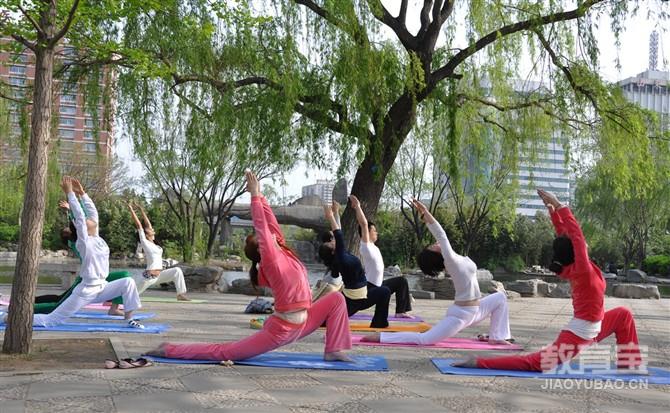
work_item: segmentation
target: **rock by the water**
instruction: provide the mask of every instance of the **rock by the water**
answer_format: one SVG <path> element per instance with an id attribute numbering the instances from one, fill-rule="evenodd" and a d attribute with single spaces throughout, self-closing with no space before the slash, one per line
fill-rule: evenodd
<path id="1" fill-rule="evenodd" d="M 197 291 L 212 292 L 218 290 L 220 280 L 224 271 L 223 268 L 216 266 L 191 266 L 183 264 L 179 264 L 178 267 L 181 268 L 184 274 L 187 290 L 192 291 Z M 172 288 L 174 288 L 174 283 L 168 283 Z"/>
<path id="2" fill-rule="evenodd" d="M 505 290 L 507 300 L 512 300 L 522 297 L 520 296 L 522 295 L 515 291 Z"/>
<path id="3" fill-rule="evenodd" d="M 613 286 L 613 296 L 620 298 L 639 298 L 660 299 L 660 293 L 656 285 L 625 284 L 617 284 Z"/>
<path id="4" fill-rule="evenodd" d="M 455 291 L 454 287 L 453 282 L 451 278 L 445 277 L 435 277 L 425 276 L 420 279 L 420 285 L 422 290 L 431 291 L 435 292 L 435 298 L 442 299 L 446 299 L 453 300 L 455 296 Z"/>
<path id="5" fill-rule="evenodd" d="M 542 280 L 540 280 L 537 285 L 537 291 L 539 296 L 541 296 L 545 297 L 550 296 L 550 293 L 556 288 L 557 284 L 555 283 L 548 283 Z"/>
<path id="6" fill-rule="evenodd" d="M 497 292 L 504 292 L 505 290 L 503 283 L 499 281 L 493 280 L 479 280 L 479 287 L 481 292 L 487 294 L 491 294 Z"/>
<path id="7" fill-rule="evenodd" d="M 538 279 L 531 279 L 529 280 L 518 280 L 511 282 L 505 283 L 505 289 L 517 292 L 521 294 L 521 296 L 528 297 L 534 297 L 538 295 L 538 284 L 542 281 Z"/>
<path id="8" fill-rule="evenodd" d="M 647 275 L 644 271 L 637 269 L 629 269 L 626 274 L 626 281 L 633 283 L 643 283 L 647 281 Z"/>
<path id="9" fill-rule="evenodd" d="M 263 287 L 254 287 L 251 283 L 250 279 L 246 278 L 241 278 L 233 281 L 228 291 L 230 293 L 249 295 L 256 296 L 271 296 L 270 290 Z"/>
<path id="10" fill-rule="evenodd" d="M 395 266 L 390 266 L 385 268 L 384 271 L 384 278 L 388 277 L 401 276 L 402 272 L 399 266 L 397 265 L 393 265 Z"/>
<path id="11" fill-rule="evenodd" d="M 477 272 L 477 279 L 481 284 L 481 281 L 488 281 L 493 280 L 493 276 L 491 272 L 485 269 L 478 269 Z"/>
<path id="12" fill-rule="evenodd" d="M 617 278 L 617 274 L 611 273 L 603 273 L 603 278 L 606 280 L 616 280 Z"/>
<path id="13" fill-rule="evenodd" d="M 549 289 L 547 296 L 553 298 L 571 298 L 571 288 L 569 283 L 549 283 L 555 287 Z"/>

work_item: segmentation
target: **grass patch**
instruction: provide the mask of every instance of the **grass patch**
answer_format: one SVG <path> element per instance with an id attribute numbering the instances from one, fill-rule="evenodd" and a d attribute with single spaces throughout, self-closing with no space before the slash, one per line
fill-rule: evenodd
<path id="1" fill-rule="evenodd" d="M 662 297 L 666 298 L 670 297 L 670 286 L 664 285 L 659 285 L 658 288 L 659 292 L 661 296 Z"/>
<path id="2" fill-rule="evenodd" d="M 61 285 L 61 278 L 57 276 L 43 275 L 38 275 L 38 284 L 57 285 Z M 10 275 L 0 275 L 0 284 L 12 284 L 14 276 Z"/>

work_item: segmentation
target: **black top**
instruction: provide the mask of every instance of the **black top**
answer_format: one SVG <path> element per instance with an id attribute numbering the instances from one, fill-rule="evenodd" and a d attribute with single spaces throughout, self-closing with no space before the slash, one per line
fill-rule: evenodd
<path id="1" fill-rule="evenodd" d="M 333 231 L 336 244 L 335 252 L 335 256 L 332 267 L 332 277 L 336 278 L 341 275 L 344 287 L 348 289 L 357 289 L 367 286 L 367 281 L 363 267 L 359 258 L 347 252 L 344 246 L 344 238 L 341 229 Z"/>

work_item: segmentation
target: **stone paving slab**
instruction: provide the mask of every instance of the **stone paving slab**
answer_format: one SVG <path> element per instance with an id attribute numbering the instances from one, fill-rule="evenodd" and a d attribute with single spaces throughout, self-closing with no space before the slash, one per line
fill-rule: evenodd
<path id="1" fill-rule="evenodd" d="M 442 375 L 432 365 L 430 357 L 463 357 L 474 354 L 489 355 L 497 352 L 375 347 L 353 347 L 351 354 L 384 355 L 389 363 L 389 372 L 349 372 L 261 368 L 248 366 L 224 366 L 158 365 L 144 369 L 112 370 L 101 370 L 79 370 L 0 373 L 0 413 L 11 412 L 286 412 L 443 412 L 641 412 L 670 411 L 670 386 L 650 386 L 646 389 L 604 389 L 581 388 L 545 390 L 545 380 L 498 377 L 475 377 Z M 192 305 L 147 302 L 143 309 L 157 313 L 156 322 L 171 324 L 172 328 L 162 335 L 122 335 L 110 333 L 83 334 L 92 337 L 111 337 L 133 358 L 163 341 L 231 341 L 255 333 L 247 327 L 251 316 L 242 312 L 252 297 L 228 294 L 190 294 L 195 298 L 208 299 L 209 303 Z M 568 299 L 520 298 L 509 302 L 511 329 L 518 342 L 533 351 L 551 342 L 571 316 L 571 305 Z M 648 360 L 652 366 L 670 368 L 670 300 L 634 300 L 607 297 L 606 309 L 622 305 L 631 308 L 636 317 L 640 342 L 649 346 Z M 415 311 L 431 324 L 439 321 L 452 301 L 444 300 L 416 300 Z M 284 347 L 283 351 L 323 353 L 323 332 L 317 332 L 303 340 Z M 78 333 L 36 332 L 34 338 L 82 337 Z M 488 330 L 488 322 L 462 331 L 459 337 L 471 337 Z M 148 294 L 171 297 L 173 293 L 152 291 Z M 9 294 L 9 286 L 0 286 L 0 294 Z M 55 292 L 53 288 L 39 293 Z"/>

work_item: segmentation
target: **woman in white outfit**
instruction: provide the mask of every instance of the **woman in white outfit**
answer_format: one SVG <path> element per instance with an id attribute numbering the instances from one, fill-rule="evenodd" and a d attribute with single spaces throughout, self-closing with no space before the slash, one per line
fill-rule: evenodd
<path id="1" fill-rule="evenodd" d="M 417 200 L 413 200 L 413 205 L 418 211 L 430 231 L 436 239 L 437 243 L 427 247 L 420 253 L 417 259 L 419 266 L 426 275 L 435 276 L 444 269 L 452 278 L 455 291 L 455 300 L 453 305 L 448 308 L 445 318 L 424 333 L 406 332 L 373 334 L 364 338 L 363 341 L 387 343 L 410 343 L 422 345 L 430 345 L 455 335 L 466 327 L 477 324 L 486 318 L 490 318 L 489 343 L 496 344 L 509 344 L 510 333 L 507 301 L 505 293 L 499 292 L 481 298 L 476 274 L 477 266 L 469 257 L 462 256 L 454 252 L 443 229 L 422 203 Z"/>
<path id="2" fill-rule="evenodd" d="M 49 314 L 34 314 L 33 325 L 49 327 L 64 323 L 70 317 L 87 304 L 111 300 L 116 297 L 122 296 L 124 303 L 124 317 L 130 327 L 137 328 L 145 328 L 142 324 L 132 319 L 132 311 L 141 308 L 141 304 L 135 282 L 128 277 L 109 282 L 105 281 L 109 271 L 109 248 L 105 241 L 99 236 L 98 227 L 98 213 L 92 200 L 88 197 L 79 181 L 68 176 L 64 176 L 60 185 L 67 196 L 70 209 L 74 217 L 74 223 L 78 237 L 75 245 L 81 256 L 81 267 L 79 274 L 82 280 L 74 289 L 69 297 Z M 86 214 L 77 199 L 76 194 L 80 197 Z"/>
<path id="3" fill-rule="evenodd" d="M 143 227 L 135 212 L 133 205 L 129 203 L 129 209 L 138 232 L 140 243 L 144 252 L 146 267 L 145 271 L 140 275 L 133 275 L 140 295 L 149 287 L 157 283 L 163 283 L 174 282 L 176 289 L 176 298 L 180 301 L 190 301 L 185 294 L 187 291 L 183 273 L 180 267 L 175 267 L 163 270 L 162 248 L 154 243 L 155 232 L 143 208 L 139 206 L 145 226 Z"/>

